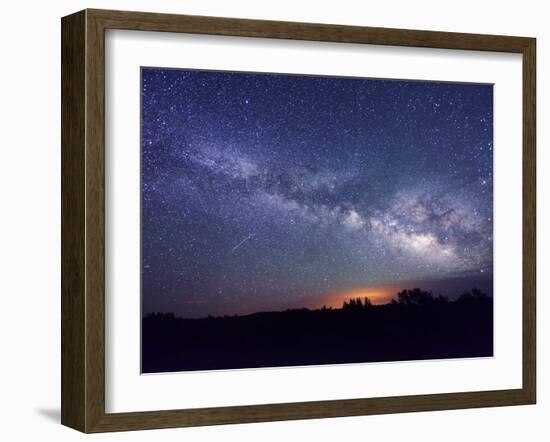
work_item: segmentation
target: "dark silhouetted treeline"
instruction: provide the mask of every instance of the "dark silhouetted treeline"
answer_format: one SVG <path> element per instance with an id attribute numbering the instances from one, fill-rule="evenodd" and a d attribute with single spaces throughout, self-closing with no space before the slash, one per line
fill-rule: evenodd
<path id="1" fill-rule="evenodd" d="M 240 316 L 225 316 L 196 319 L 181 319 L 170 313 L 154 313 L 143 317 L 142 338 L 142 369 L 143 373 L 199 370 L 373 362 L 493 356 L 493 300 L 475 288 L 453 301 L 416 288 L 398 293 L 397 298 L 384 305 L 373 305 L 368 298 L 357 298 L 346 301 L 341 309 L 323 308 L 315 310 L 303 309 L 291 309 L 279 312 L 262 312 Z"/>

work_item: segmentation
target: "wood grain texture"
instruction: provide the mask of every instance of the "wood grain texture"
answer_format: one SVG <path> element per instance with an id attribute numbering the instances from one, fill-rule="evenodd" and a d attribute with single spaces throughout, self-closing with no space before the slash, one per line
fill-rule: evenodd
<path id="1" fill-rule="evenodd" d="M 527 404 L 534 403 L 536 398 L 535 251 L 536 231 L 535 85 L 535 42 L 533 38 L 297 23 L 98 10 L 86 10 L 64 18 L 62 22 L 62 423 L 84 432 L 114 431 L 360 415 Z M 105 414 L 105 141 L 105 61 L 104 34 L 106 29 L 116 29 L 207 34 L 286 39 L 522 53 L 523 57 L 523 346 L 523 385 L 521 389 L 342 400 L 110 414 Z"/>
<path id="2" fill-rule="evenodd" d="M 85 304 L 84 300 L 85 292 L 85 229 L 84 225 L 85 203 L 84 185 L 85 171 L 84 151 L 85 137 L 85 67 L 83 47 L 85 39 L 85 12 L 80 12 L 63 19 L 62 30 L 62 104 L 61 209 L 62 253 L 61 274 L 62 283 L 61 310 L 62 323 L 61 342 L 61 372 L 62 376 L 61 423 L 79 429 L 84 428 L 86 398 L 85 393 Z"/>
<path id="3" fill-rule="evenodd" d="M 149 13 L 120 11 L 88 10 L 94 19 L 101 21 L 106 29 L 122 29 L 167 32 L 183 32 L 188 33 L 300 40 L 401 46 L 488 51 L 513 52 L 521 53 L 530 39 L 523 37 L 458 33 L 367 27 L 260 20 Z"/>
<path id="4" fill-rule="evenodd" d="M 86 70 L 86 158 L 86 256 L 86 357 L 86 431 L 90 431 L 98 425 L 105 413 L 105 207 L 105 82 L 104 28 L 101 22 L 90 17 L 90 12 L 86 10 L 86 43 L 85 48 L 87 69 Z"/>
<path id="5" fill-rule="evenodd" d="M 536 40 L 531 38 L 523 52 L 523 388 L 530 399 L 531 404 L 536 402 Z"/>

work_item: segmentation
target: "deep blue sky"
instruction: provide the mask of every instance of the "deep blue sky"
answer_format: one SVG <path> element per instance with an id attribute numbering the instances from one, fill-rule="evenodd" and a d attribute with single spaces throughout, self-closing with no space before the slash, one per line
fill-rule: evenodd
<path id="1" fill-rule="evenodd" d="M 178 70 L 142 68 L 142 284 L 144 313 L 163 311 L 186 317 L 240 313 L 305 306 L 315 307 L 353 293 L 377 294 L 369 288 L 421 286 L 451 296 L 476 285 L 492 293 L 493 85 Z"/>

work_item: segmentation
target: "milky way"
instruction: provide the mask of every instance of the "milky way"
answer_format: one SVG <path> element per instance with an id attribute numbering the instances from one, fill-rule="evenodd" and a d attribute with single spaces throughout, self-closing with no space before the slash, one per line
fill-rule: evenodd
<path id="1" fill-rule="evenodd" d="M 493 85 L 178 70 L 142 68 L 142 290 L 144 313 L 168 310 L 186 318 L 315 305 L 325 294 L 384 284 L 437 283 L 451 295 L 464 285 L 473 285 L 482 276 L 492 289 Z"/>

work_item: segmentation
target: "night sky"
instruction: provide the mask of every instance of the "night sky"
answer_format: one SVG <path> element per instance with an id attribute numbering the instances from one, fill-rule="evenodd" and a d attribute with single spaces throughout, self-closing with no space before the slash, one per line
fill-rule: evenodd
<path id="1" fill-rule="evenodd" d="M 301 307 L 340 306 L 345 298 L 368 295 L 376 303 L 385 303 L 401 288 L 421 287 L 451 297 L 475 286 L 492 295 L 493 243 L 493 85 L 180 70 L 142 68 L 142 225 L 142 294 L 144 315 L 152 311 L 171 312 L 183 317 L 199 317 Z"/>

